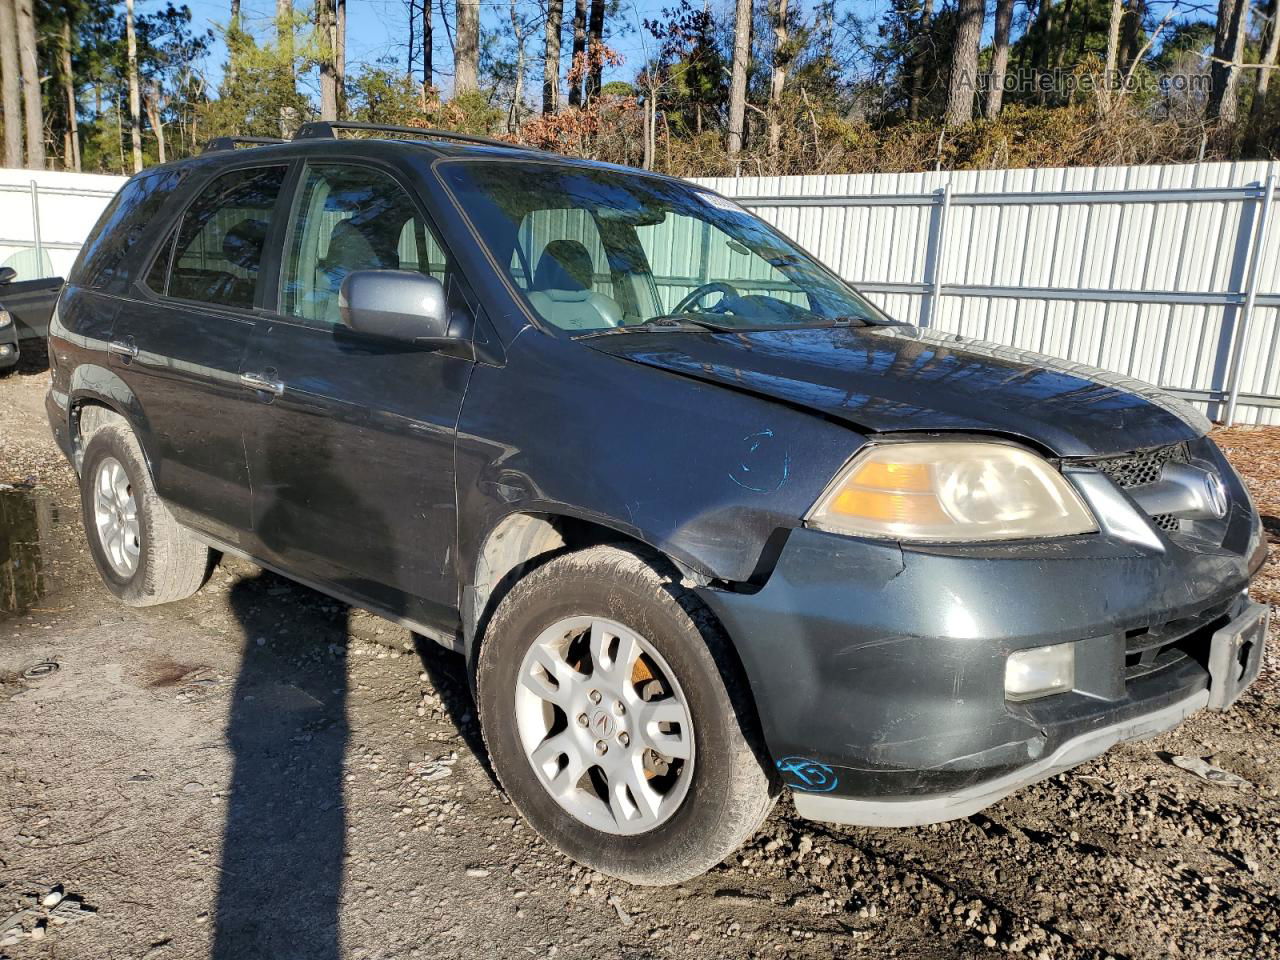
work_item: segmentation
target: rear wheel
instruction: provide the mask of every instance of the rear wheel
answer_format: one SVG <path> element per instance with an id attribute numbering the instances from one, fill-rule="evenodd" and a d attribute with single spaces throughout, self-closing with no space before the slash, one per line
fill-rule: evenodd
<path id="1" fill-rule="evenodd" d="M 176 520 L 156 493 L 140 447 L 125 420 L 114 413 L 96 410 L 86 423 L 82 418 L 82 431 L 88 432 L 80 479 L 83 515 L 90 550 L 105 586 L 121 600 L 132 606 L 154 605 L 183 599 L 197 592 L 208 574 L 210 550 Z"/>
<path id="2" fill-rule="evenodd" d="M 545 839 L 573 858 L 604 873 L 644 884 L 676 883 L 702 873 L 725 858 L 759 827 L 774 799 L 751 707 L 729 644 L 695 596 L 661 571 L 662 559 L 618 547 L 604 546 L 556 557 L 515 585 L 496 610 L 480 650 L 477 681 L 482 723 L 496 773 L 516 806 Z"/>

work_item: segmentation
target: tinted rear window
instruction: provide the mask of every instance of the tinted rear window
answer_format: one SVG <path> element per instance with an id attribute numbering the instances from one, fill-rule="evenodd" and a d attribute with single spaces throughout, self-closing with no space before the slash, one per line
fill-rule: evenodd
<path id="1" fill-rule="evenodd" d="M 268 232 L 287 167 L 275 166 L 232 171 L 212 181 L 186 212 L 178 229 L 167 286 L 163 292 L 172 297 L 204 303 L 247 309 L 253 306 Z"/>
<path id="2" fill-rule="evenodd" d="M 186 171 L 170 169 L 143 173 L 134 177 L 124 185 L 102 214 L 90 235 L 69 275 L 69 283 L 95 288 L 120 287 L 128 280 L 127 270 L 131 255 L 138 253 L 137 245 L 146 229 L 159 214 L 166 202 L 185 177 Z"/>

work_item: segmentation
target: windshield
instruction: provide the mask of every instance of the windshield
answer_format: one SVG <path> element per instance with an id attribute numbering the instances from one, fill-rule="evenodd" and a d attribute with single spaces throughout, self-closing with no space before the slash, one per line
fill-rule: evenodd
<path id="1" fill-rule="evenodd" d="M 553 326 L 578 334 L 680 327 L 743 330 L 887 321 L 878 311 L 772 227 L 727 199 L 689 184 L 619 171 L 522 161 L 443 163 L 441 174 L 497 263 L 502 266 L 539 316 Z"/>

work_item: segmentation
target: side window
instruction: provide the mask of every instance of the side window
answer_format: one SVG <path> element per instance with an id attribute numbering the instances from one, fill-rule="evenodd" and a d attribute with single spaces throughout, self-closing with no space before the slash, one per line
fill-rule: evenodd
<path id="1" fill-rule="evenodd" d="M 212 181 L 202 192 L 185 214 L 178 229 L 166 291 L 169 296 L 204 303 L 247 309 L 254 305 L 264 248 L 274 208 L 285 178 L 286 166 L 276 166 L 232 171 Z M 149 275 L 148 282 L 159 293 L 155 278 Z"/>
<path id="2" fill-rule="evenodd" d="M 351 272 L 370 269 L 410 270 L 428 274 L 444 282 L 449 268 L 447 255 L 421 217 L 406 191 L 390 177 L 376 170 L 348 164 L 309 164 L 296 208 L 281 281 L 281 312 L 307 320 L 330 325 L 339 323 L 338 294 L 343 280 Z"/>
<path id="3" fill-rule="evenodd" d="M 69 283 L 100 289 L 116 286 L 125 279 L 123 269 L 130 255 L 139 252 L 135 246 L 152 220 L 160 214 L 166 202 L 185 178 L 185 171 L 171 169 L 138 175 L 127 182 L 104 211 L 85 244 L 69 275 Z"/>

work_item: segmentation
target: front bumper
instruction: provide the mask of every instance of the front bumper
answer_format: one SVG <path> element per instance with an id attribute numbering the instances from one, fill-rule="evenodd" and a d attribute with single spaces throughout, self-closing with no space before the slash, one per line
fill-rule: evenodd
<path id="1" fill-rule="evenodd" d="M 1257 516 L 1243 495 L 1234 501 L 1218 545 L 1161 536 L 1158 549 L 1103 534 L 1036 543 L 907 549 L 896 543 L 861 541 L 806 529 L 792 532 L 766 585 L 753 593 L 703 589 L 702 594 L 736 644 L 752 688 L 769 750 L 802 815 L 845 823 L 908 825 L 963 817 L 1023 786 L 1094 756 L 1118 742 L 1159 733 L 1210 702 L 1209 654 L 1214 634 L 1255 608 L 1243 591 L 1266 554 Z M 1004 661 L 1015 650 L 1070 641 L 1076 643 L 1076 687 L 1069 692 L 1020 703 L 1004 699 Z M 1256 674 L 1237 677 L 1231 700 Z"/>

